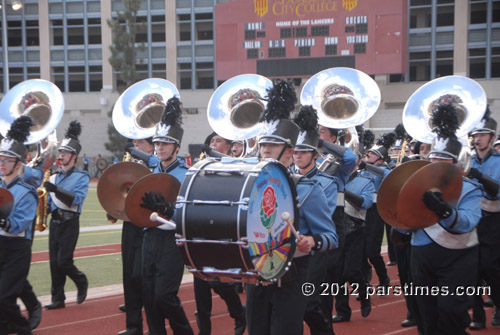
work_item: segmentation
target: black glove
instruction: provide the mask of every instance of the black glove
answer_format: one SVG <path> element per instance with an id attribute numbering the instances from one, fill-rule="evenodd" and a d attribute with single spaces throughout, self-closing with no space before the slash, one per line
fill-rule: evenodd
<path id="1" fill-rule="evenodd" d="M 0 220 L 5 220 L 9 216 L 12 211 L 13 207 L 13 203 L 9 203 L 2 206 L 0 206 Z"/>
<path id="2" fill-rule="evenodd" d="M 468 174 L 468 178 L 473 179 L 477 179 L 478 182 L 481 183 L 485 192 L 492 197 L 496 197 L 499 191 L 500 185 L 500 183 L 496 180 L 481 172 L 475 168 L 471 168 Z"/>
<path id="3" fill-rule="evenodd" d="M 44 184 L 44 188 L 45 188 L 47 192 L 56 192 L 58 188 L 56 185 L 48 181 L 47 180 Z"/>
<path id="4" fill-rule="evenodd" d="M 107 212 L 106 215 L 107 220 L 111 222 L 112 223 L 116 223 L 117 221 L 117 219 L 109 214 Z"/>
<path id="5" fill-rule="evenodd" d="M 450 217 L 453 211 L 452 207 L 443 199 L 441 192 L 426 191 L 423 196 L 423 201 L 427 208 L 431 210 L 436 213 L 439 218 L 444 219 Z"/>
<path id="6" fill-rule="evenodd" d="M 366 167 L 366 163 L 363 161 L 361 161 L 358 168 L 361 170 L 364 170 Z"/>
<path id="7" fill-rule="evenodd" d="M 467 176 L 468 178 L 473 179 L 478 179 L 478 180 L 482 177 L 482 173 L 478 170 L 475 168 L 470 168 L 469 172 Z"/>
<path id="8" fill-rule="evenodd" d="M 156 212 L 165 217 L 169 219 L 173 216 L 174 212 L 174 207 L 175 207 L 174 203 L 167 203 L 163 195 L 159 193 L 151 192 L 146 192 L 142 198 L 143 203 L 140 204 L 140 206 L 151 211 Z"/>

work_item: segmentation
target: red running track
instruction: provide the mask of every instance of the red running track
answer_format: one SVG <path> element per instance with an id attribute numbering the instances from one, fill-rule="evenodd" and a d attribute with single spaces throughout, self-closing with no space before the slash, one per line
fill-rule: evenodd
<path id="1" fill-rule="evenodd" d="M 87 300 L 80 306 L 70 300 L 65 309 L 53 310 L 43 310 L 42 324 L 32 333 L 38 335 L 90 335 L 106 335 L 115 334 L 125 328 L 125 314 L 118 310 L 118 306 L 123 303 L 123 295 L 114 293 L 107 296 Z M 350 322 L 334 324 L 336 335 L 346 335 L 356 334 L 389 335 L 395 334 L 412 335 L 417 335 L 416 327 L 408 328 L 400 328 L 400 322 L 406 317 L 406 307 L 402 296 L 389 295 L 372 297 L 372 311 L 368 318 L 361 318 L 359 307 L 359 302 L 352 298 L 350 302 L 353 309 L 352 317 Z M 213 335 L 233 335 L 233 321 L 229 316 L 224 303 L 217 294 L 213 295 L 213 308 L 212 317 Z M 181 285 L 179 296 L 196 335 L 197 329 L 194 314 L 195 310 L 194 293 L 191 281 Z M 100 249 L 104 253 L 112 253 L 119 252 L 119 244 L 115 245 L 84 248 L 78 248 L 76 255 L 89 256 L 93 251 L 96 256 Z M 491 327 L 492 308 L 486 308 L 487 318 L 487 329 L 480 331 L 471 331 L 472 335 L 487 335 L 500 334 L 500 327 Z M 399 284 L 396 266 L 388 267 L 392 285 Z M 171 330 L 167 325 L 167 333 L 172 334 Z M 305 326 L 305 334 L 309 334 L 307 326 Z M 144 330 L 148 328 L 144 320 Z M 245 300 L 244 293 L 241 300 Z"/>

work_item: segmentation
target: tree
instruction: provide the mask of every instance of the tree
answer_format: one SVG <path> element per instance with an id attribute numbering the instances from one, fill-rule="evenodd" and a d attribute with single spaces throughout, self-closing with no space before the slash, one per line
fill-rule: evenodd
<path id="1" fill-rule="evenodd" d="M 125 83 L 125 87 L 121 87 L 117 88 L 120 93 L 127 87 L 135 83 L 137 75 L 136 70 L 137 55 L 136 38 L 137 33 L 144 29 L 144 24 L 137 23 L 137 13 L 141 6 L 142 0 L 121 0 L 125 8 L 125 12 L 118 12 L 116 18 L 107 21 L 112 31 L 112 45 L 110 46 L 111 54 L 109 61 L 115 71 L 119 71 L 121 80 Z M 145 48 L 142 43 L 140 49 Z"/>
<path id="2" fill-rule="evenodd" d="M 137 13 L 141 6 L 142 0 L 121 0 L 125 8 L 125 12 L 118 12 L 116 17 L 107 22 L 112 31 L 111 57 L 108 59 L 114 71 L 118 71 L 122 84 L 117 86 L 117 91 L 121 94 L 126 88 L 135 83 L 137 76 L 136 70 L 137 56 L 136 35 L 144 29 L 144 24 L 137 23 Z M 127 139 L 118 133 L 111 122 L 107 129 L 109 141 L 105 143 L 105 148 L 114 154 L 121 155 L 124 151 L 123 149 Z M 144 45 L 142 43 L 139 49 L 143 49 Z M 111 118 L 112 111 L 107 114 Z"/>

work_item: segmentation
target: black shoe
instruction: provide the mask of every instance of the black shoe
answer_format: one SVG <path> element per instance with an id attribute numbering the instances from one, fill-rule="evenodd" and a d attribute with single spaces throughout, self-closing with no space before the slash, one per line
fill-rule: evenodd
<path id="1" fill-rule="evenodd" d="M 472 321 L 469 325 L 469 329 L 474 330 L 481 330 L 486 328 L 484 323 L 482 322 L 476 321 Z"/>
<path id="2" fill-rule="evenodd" d="M 493 326 L 497 326 L 500 325 L 500 309 L 497 307 L 495 307 L 492 319 L 492 321 L 491 321 Z"/>
<path id="3" fill-rule="evenodd" d="M 243 305 L 243 309 L 241 314 L 237 317 L 235 319 L 235 335 L 243 335 L 245 331 L 247 325 L 246 320 L 246 309 L 245 305 Z"/>
<path id="4" fill-rule="evenodd" d="M 493 302 L 491 298 L 489 297 L 483 302 L 483 306 L 486 307 L 495 307 Z"/>
<path id="5" fill-rule="evenodd" d="M 120 311 L 125 312 L 126 312 L 126 306 L 124 305 L 120 305 L 118 308 Z"/>
<path id="6" fill-rule="evenodd" d="M 370 314 L 371 310 L 371 302 L 369 297 L 365 299 L 362 299 L 361 302 L 361 313 L 362 317 L 366 317 Z"/>
<path id="7" fill-rule="evenodd" d="M 142 335 L 143 333 L 143 331 L 135 328 L 127 328 L 127 329 L 122 331 L 116 334 L 119 335 Z"/>
<path id="8" fill-rule="evenodd" d="M 83 281 L 77 287 L 77 304 L 80 304 L 84 302 L 86 298 L 88 289 L 88 281 L 86 276 L 84 275 L 83 274 L 84 278 Z"/>
<path id="9" fill-rule="evenodd" d="M 37 300 L 37 304 L 35 307 L 28 311 L 29 318 L 28 319 L 30 326 L 30 330 L 34 329 L 40 324 L 42 315 L 42 307 L 41 303 Z"/>
<path id="10" fill-rule="evenodd" d="M 406 319 L 401 322 L 401 327 L 412 327 L 416 325 L 416 323 L 414 319 Z"/>
<path id="11" fill-rule="evenodd" d="M 345 322 L 350 321 L 350 317 L 349 317 L 339 314 L 332 316 L 332 322 L 334 323 Z"/>
<path id="12" fill-rule="evenodd" d="M 393 266 L 397 265 L 397 262 L 393 261 L 390 261 L 385 265 L 389 266 Z"/>
<path id="13" fill-rule="evenodd" d="M 65 306 L 65 302 L 63 301 L 56 301 L 44 306 L 46 308 L 50 310 L 51 309 L 57 309 L 64 308 Z"/>

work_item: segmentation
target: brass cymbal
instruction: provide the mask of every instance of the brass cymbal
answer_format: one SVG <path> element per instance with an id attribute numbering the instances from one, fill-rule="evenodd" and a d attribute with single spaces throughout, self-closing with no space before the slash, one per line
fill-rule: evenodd
<path id="1" fill-rule="evenodd" d="M 145 209 L 139 205 L 143 202 L 142 198 L 146 192 L 153 192 L 162 194 L 164 197 L 166 202 L 171 202 L 175 203 L 181 184 L 175 177 L 166 173 L 155 173 L 143 177 L 132 186 L 125 201 L 125 211 L 131 222 L 140 227 L 155 227 L 161 224 L 160 223 L 150 221 L 151 210 Z"/>
<path id="2" fill-rule="evenodd" d="M 0 188 L 0 212 L 2 216 L 7 217 L 11 212 L 13 208 L 14 204 L 14 199 L 12 193 L 6 188 Z"/>
<path id="3" fill-rule="evenodd" d="M 379 187 L 377 199 L 377 208 L 380 215 L 385 222 L 397 228 L 407 229 L 409 228 L 400 222 L 397 218 L 397 201 L 401 189 L 406 182 L 416 171 L 431 163 L 423 160 L 411 160 L 400 165 L 390 172 L 384 179 Z"/>
<path id="4" fill-rule="evenodd" d="M 407 226 L 413 229 L 418 229 L 427 227 L 439 222 L 437 215 L 426 207 L 422 199 L 425 192 L 429 190 L 439 190 L 442 194 L 443 198 L 449 203 L 456 204 L 460 197 L 463 183 L 461 171 L 458 166 L 445 162 L 435 162 L 424 167 L 415 172 L 407 181 L 401 190 L 397 202 L 397 220 Z"/>
<path id="5" fill-rule="evenodd" d="M 141 164 L 134 162 L 121 162 L 112 165 L 104 171 L 99 180 L 97 187 L 97 193 L 98 199 L 101 205 L 108 214 L 120 220 L 129 221 L 129 220 L 125 212 L 125 200 L 130 189 L 134 183 L 142 177 L 151 173 L 147 167 Z"/>

